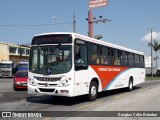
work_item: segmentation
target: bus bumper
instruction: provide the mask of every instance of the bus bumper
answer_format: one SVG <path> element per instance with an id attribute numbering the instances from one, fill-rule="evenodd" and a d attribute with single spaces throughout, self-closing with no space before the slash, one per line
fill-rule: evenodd
<path id="1" fill-rule="evenodd" d="M 71 88 L 71 86 L 63 87 L 47 87 L 33 86 L 28 83 L 28 94 L 42 94 L 49 95 L 60 96 L 73 97 L 73 92 Z"/>

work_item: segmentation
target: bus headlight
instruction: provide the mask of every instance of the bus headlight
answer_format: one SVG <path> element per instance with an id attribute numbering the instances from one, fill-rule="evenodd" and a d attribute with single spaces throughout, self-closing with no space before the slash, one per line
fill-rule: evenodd
<path id="1" fill-rule="evenodd" d="M 35 86 L 39 85 L 35 82 L 35 78 L 33 77 L 29 77 L 29 81 L 28 81 L 30 85 Z"/>
<path id="2" fill-rule="evenodd" d="M 69 85 L 68 80 L 64 80 L 57 86 L 61 87 L 65 87 Z"/>

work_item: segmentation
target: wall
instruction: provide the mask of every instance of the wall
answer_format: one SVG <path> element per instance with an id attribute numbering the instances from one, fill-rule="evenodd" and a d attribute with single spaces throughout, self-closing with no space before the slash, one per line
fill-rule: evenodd
<path id="1" fill-rule="evenodd" d="M 1 43 L 0 44 L 0 61 L 5 60 L 9 60 L 9 46 L 7 44 Z"/>

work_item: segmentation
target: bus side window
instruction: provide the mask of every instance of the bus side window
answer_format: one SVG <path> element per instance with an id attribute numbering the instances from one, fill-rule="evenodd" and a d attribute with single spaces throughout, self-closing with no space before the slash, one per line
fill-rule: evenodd
<path id="1" fill-rule="evenodd" d="M 120 59 L 118 53 L 119 55 L 119 50 L 115 49 L 114 60 L 114 65 L 120 65 Z"/>
<path id="2" fill-rule="evenodd" d="M 121 61 L 122 51 L 120 50 L 118 50 L 118 65 L 121 65 Z"/>
<path id="3" fill-rule="evenodd" d="M 118 63 L 117 59 L 116 58 L 116 54 L 117 50 L 113 48 L 111 50 L 111 65 L 117 65 Z"/>
<path id="4" fill-rule="evenodd" d="M 140 67 L 140 62 L 139 55 L 135 54 L 135 67 Z"/>
<path id="5" fill-rule="evenodd" d="M 108 48 L 108 57 L 107 55 L 109 65 L 111 65 L 111 61 L 112 63 L 111 59 L 111 55 L 112 53 L 111 48 Z"/>
<path id="6" fill-rule="evenodd" d="M 87 49 L 85 45 L 75 45 L 74 52 L 75 63 L 78 64 L 87 64 Z"/>
<path id="7" fill-rule="evenodd" d="M 89 64 L 95 64 L 96 65 L 100 63 L 99 54 L 99 49 L 98 45 L 90 43 L 88 43 L 88 58 Z"/>
<path id="8" fill-rule="evenodd" d="M 144 68 L 144 56 L 140 56 L 140 67 L 143 68 Z"/>
<path id="9" fill-rule="evenodd" d="M 129 53 L 128 59 L 129 57 L 128 61 L 129 59 L 129 67 L 133 67 L 134 65 L 134 57 L 133 53 Z"/>
<path id="10" fill-rule="evenodd" d="M 108 48 L 103 46 L 101 46 L 100 49 L 100 63 L 103 65 L 108 65 L 109 64 L 108 57 Z"/>
<path id="11" fill-rule="evenodd" d="M 80 47 L 80 55 L 83 62 L 83 64 L 87 64 L 87 50 L 86 46 L 82 45 Z"/>
<path id="12" fill-rule="evenodd" d="M 126 66 L 128 66 L 128 53 L 124 51 L 122 51 L 121 61 L 121 65 Z"/>

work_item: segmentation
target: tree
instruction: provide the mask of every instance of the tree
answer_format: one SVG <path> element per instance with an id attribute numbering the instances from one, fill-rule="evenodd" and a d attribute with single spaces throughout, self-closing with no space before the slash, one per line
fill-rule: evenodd
<path id="1" fill-rule="evenodd" d="M 156 70 L 157 68 L 157 60 L 158 58 L 157 53 L 160 49 L 160 45 L 158 41 L 154 40 L 154 44 L 152 44 L 153 49 L 156 53 L 156 58 L 155 56 L 156 64 Z"/>
<path id="2" fill-rule="evenodd" d="M 98 34 L 98 36 L 97 34 L 94 38 L 98 40 L 103 38 L 103 36 Z"/>

